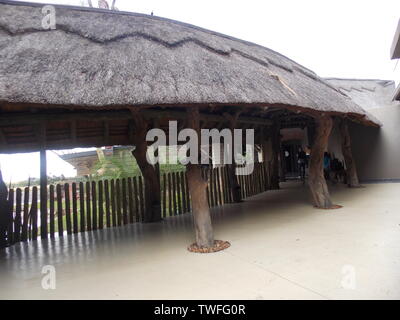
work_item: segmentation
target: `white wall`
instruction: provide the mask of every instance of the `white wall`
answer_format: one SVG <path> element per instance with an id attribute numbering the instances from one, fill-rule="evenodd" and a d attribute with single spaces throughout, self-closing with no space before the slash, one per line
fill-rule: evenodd
<path id="1" fill-rule="evenodd" d="M 355 159 L 358 171 L 360 181 L 394 179 L 400 179 L 400 106 L 395 105 L 367 110 L 372 114 L 378 118 L 383 123 L 383 127 L 379 129 L 371 127 L 367 127 L 356 124 L 351 124 L 350 131 L 352 142 L 353 155 Z"/>

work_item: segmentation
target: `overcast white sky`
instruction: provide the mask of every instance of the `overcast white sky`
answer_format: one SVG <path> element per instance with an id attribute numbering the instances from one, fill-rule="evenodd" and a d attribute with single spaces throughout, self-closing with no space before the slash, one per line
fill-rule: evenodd
<path id="1" fill-rule="evenodd" d="M 366 78 L 400 80 L 400 63 L 395 70 L 396 62 L 389 59 L 390 48 L 400 15 L 400 0 L 338 0 L 332 1 L 310 0 L 288 0 L 264 1 L 248 0 L 244 1 L 226 0 L 142 0 L 117 0 L 116 5 L 120 11 L 129 11 L 150 14 L 153 10 L 155 15 L 189 23 L 263 45 L 283 54 L 314 71 L 322 77 Z M 16 181 L 39 175 L 39 154 L 26 154 L 24 155 L 0 155 L 0 164 L 6 181 Z M 73 168 L 60 159 L 54 154 L 48 151 L 48 163 L 49 173 L 58 175 L 62 173 L 67 177 L 75 174 Z M 82 0 L 58 0 L 36 1 L 31 2 L 41 2 L 80 5 Z M 93 4 L 97 5 L 97 0 L 92 0 Z"/>

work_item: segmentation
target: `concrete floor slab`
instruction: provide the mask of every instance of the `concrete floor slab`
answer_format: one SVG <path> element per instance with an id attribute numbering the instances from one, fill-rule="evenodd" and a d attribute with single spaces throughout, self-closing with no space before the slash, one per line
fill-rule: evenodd
<path id="1" fill-rule="evenodd" d="M 400 184 L 369 184 L 364 189 L 348 189 L 342 186 L 330 186 L 334 202 L 345 206 L 337 210 L 317 210 L 310 205 L 308 190 L 298 182 L 283 183 L 283 189 L 254 196 L 243 203 L 216 208 L 212 212 L 216 238 L 230 241 L 232 246 L 226 250 L 211 254 L 196 254 L 188 252 L 185 247 L 193 241 L 192 217 L 188 214 L 167 219 L 159 223 L 131 225 L 51 240 L 16 245 L 0 252 L 0 299 L 249 299 L 400 299 Z M 42 290 L 41 282 L 43 278 L 42 269 L 46 265 L 54 265 L 56 272 L 56 290 Z"/>

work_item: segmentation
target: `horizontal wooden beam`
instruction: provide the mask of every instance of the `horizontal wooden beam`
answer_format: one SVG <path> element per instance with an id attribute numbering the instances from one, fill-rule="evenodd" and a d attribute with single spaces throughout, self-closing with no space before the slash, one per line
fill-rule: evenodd
<path id="1" fill-rule="evenodd" d="M 128 111 L 122 111 L 108 111 L 92 112 L 70 113 L 39 114 L 39 113 L 30 114 L 26 113 L 16 114 L 4 114 L 0 116 L 0 127 L 11 126 L 24 125 L 39 124 L 45 121 L 55 121 L 70 122 L 79 120 L 94 121 L 119 120 L 129 118 L 132 116 Z"/>
<path id="2" fill-rule="evenodd" d="M 121 120 L 126 119 L 130 119 L 132 116 L 131 112 L 127 110 L 120 110 L 116 111 L 105 111 L 91 112 L 69 113 L 39 114 L 38 113 L 34 114 L 4 114 L 0 116 L 0 127 L 9 126 L 38 124 L 44 121 L 66 121 L 68 122 L 80 120 L 93 121 Z M 187 112 L 164 110 L 148 110 L 144 109 L 141 111 L 146 119 L 160 119 L 164 118 L 177 119 L 185 119 L 187 115 Z M 272 120 L 254 117 L 239 117 L 237 122 L 258 125 L 272 125 Z M 204 114 L 200 114 L 200 120 L 222 122 L 227 122 L 228 120 L 225 116 L 214 114 Z"/>
<path id="3" fill-rule="evenodd" d="M 113 111 L 84 112 L 43 114 L 38 113 L 32 114 L 0 114 L 0 136 L 0 153 L 7 153 L 30 152 L 39 151 L 46 141 L 46 149 L 65 149 L 79 147 L 98 147 L 108 145 L 127 145 L 132 144 L 132 139 L 135 134 L 135 130 L 130 122 L 132 119 L 132 113 L 128 110 L 117 110 Z M 157 122 L 162 119 L 177 120 L 185 120 L 187 116 L 186 112 L 170 110 L 161 110 L 159 111 L 142 109 L 145 118 Z M 254 128 L 267 127 L 272 123 L 271 120 L 251 117 L 238 117 L 238 128 L 245 126 Z M 206 114 L 204 113 L 199 115 L 200 120 L 205 123 L 216 124 L 224 124 L 229 125 L 229 117 L 216 114 Z M 120 134 L 111 136 L 110 132 L 112 125 L 112 120 L 128 120 L 126 137 L 121 133 L 124 131 L 119 128 Z M 91 128 L 100 133 L 93 136 L 89 135 L 84 128 L 78 128 L 78 122 L 79 121 L 93 121 L 99 124 L 99 128 Z M 68 123 L 68 127 L 63 135 L 53 128 L 49 129 L 48 126 L 55 121 L 59 121 Z M 23 133 L 27 137 L 23 137 L 21 132 L 17 134 L 7 134 L 5 128 L 12 128 L 23 127 L 28 126 Z"/>

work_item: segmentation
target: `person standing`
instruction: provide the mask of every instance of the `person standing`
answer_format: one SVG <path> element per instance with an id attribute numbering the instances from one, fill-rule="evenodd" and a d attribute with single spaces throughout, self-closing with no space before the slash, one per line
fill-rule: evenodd
<path id="1" fill-rule="evenodd" d="M 298 162 L 300 177 L 303 181 L 305 179 L 305 175 L 306 163 L 307 158 L 306 154 L 302 148 L 300 147 L 298 150 L 297 159 L 298 157 Z"/>
<path id="2" fill-rule="evenodd" d="M 324 176 L 327 181 L 330 180 L 331 161 L 331 157 L 329 153 L 327 152 L 325 152 L 324 155 L 324 160 L 323 164 L 324 168 Z"/>

